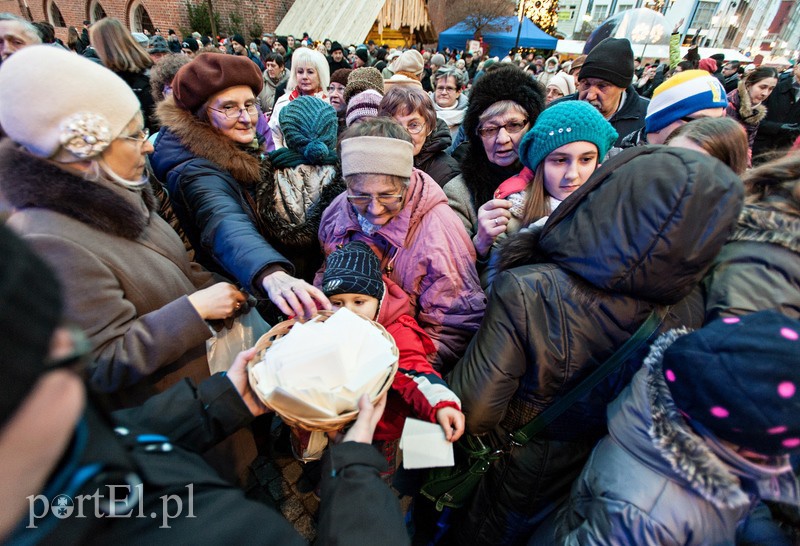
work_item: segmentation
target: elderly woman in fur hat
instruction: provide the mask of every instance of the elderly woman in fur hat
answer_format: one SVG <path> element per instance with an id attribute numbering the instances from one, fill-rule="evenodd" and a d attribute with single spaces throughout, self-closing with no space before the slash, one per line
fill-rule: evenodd
<path id="1" fill-rule="evenodd" d="M 205 342 L 212 335 L 206 320 L 231 318 L 242 308 L 247 296 L 228 283 L 222 283 L 190 261 L 179 237 L 156 213 L 158 207 L 144 174 L 146 155 L 152 151 L 138 99 L 123 80 L 100 65 L 55 47 L 33 46 L 20 51 L 4 62 L 0 77 L 0 123 L 10 138 L 0 146 L 0 190 L 14 209 L 7 222 L 55 269 L 65 297 L 65 318 L 80 327 L 88 336 L 94 363 L 88 370 L 90 382 L 97 390 L 112 393 L 111 400 L 118 407 L 141 404 L 151 396 L 186 378 L 197 381 L 209 376 Z M 239 451 L 246 466 L 256 453 L 250 438 L 251 452 Z M 58 86 L 40 86 L 41 81 L 56 78 Z"/>
<path id="2" fill-rule="evenodd" d="M 271 167 L 264 159 L 263 145 L 256 131 L 258 112 L 256 99 L 263 85 L 263 77 L 253 62 L 243 56 L 201 55 L 179 71 L 173 82 L 173 95 L 159 105 L 158 112 L 162 127 L 151 161 L 155 174 L 168 188 L 175 212 L 196 253 L 196 259 L 206 267 L 235 278 L 244 289 L 256 295 L 265 295 L 285 315 L 313 315 L 318 307 L 329 308 L 329 302 L 322 292 L 297 276 L 297 265 L 277 245 L 280 241 L 278 235 L 264 226 L 257 211 L 256 194 L 258 185 Z"/>
<path id="3" fill-rule="evenodd" d="M 489 72 L 476 83 L 470 95 L 469 105 L 463 123 L 467 138 L 466 150 L 461 161 L 462 175 L 451 180 L 444 187 L 450 205 L 462 221 L 474 244 L 479 259 L 485 259 L 495 238 L 504 231 L 511 217 L 509 201 L 493 199 L 494 192 L 503 181 L 519 173 L 523 167 L 520 162 L 518 150 L 521 139 L 535 122 L 539 114 L 544 108 L 544 95 L 542 87 L 516 66 L 506 65 Z"/>

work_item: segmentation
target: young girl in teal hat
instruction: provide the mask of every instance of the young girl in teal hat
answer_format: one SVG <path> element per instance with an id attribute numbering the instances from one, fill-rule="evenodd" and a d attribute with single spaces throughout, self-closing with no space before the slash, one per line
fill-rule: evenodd
<path id="1" fill-rule="evenodd" d="M 486 259 L 486 264 L 502 239 L 532 224 L 543 224 L 557 206 L 588 179 L 601 162 L 617 138 L 617 133 L 611 125 L 595 108 L 583 101 L 566 101 L 545 109 L 540 115 L 531 129 L 523 138 L 519 147 L 520 159 L 525 168 L 517 175 L 500 184 L 494 194 L 494 199 L 483 207 L 486 218 L 490 225 L 487 234 L 493 237 L 495 241 Z M 482 286 L 486 289 L 490 283 L 489 275 L 481 274 Z"/>

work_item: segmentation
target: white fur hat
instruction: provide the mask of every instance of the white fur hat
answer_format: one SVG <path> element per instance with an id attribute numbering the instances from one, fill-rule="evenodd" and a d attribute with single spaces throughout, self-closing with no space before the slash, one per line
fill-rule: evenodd
<path id="1" fill-rule="evenodd" d="M 3 62 L 0 72 L 0 125 L 11 139 L 24 147 L 34 155 L 64 163 L 76 162 L 98 156 L 121 133 L 141 108 L 139 101 L 129 86 L 110 70 L 88 59 L 65 50 L 44 45 L 36 45 L 21 49 Z"/>

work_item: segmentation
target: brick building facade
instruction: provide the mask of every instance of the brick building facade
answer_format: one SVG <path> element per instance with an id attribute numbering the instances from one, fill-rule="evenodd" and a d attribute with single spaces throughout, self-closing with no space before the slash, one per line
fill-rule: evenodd
<path id="1" fill-rule="evenodd" d="M 190 30 L 186 0 L 0 0 L 0 12 L 10 12 L 34 21 L 47 21 L 54 25 L 57 36 L 65 40 L 68 26 L 74 26 L 80 31 L 84 20 L 94 21 L 105 16 L 117 18 L 133 31 L 160 29 L 166 37 L 167 29 L 173 28 L 180 34 L 181 29 Z M 219 16 L 223 29 L 232 25 L 241 27 L 241 32 L 260 31 L 273 31 L 295 0 L 212 0 L 214 10 Z M 193 5 L 205 5 L 207 0 L 190 0 Z"/>

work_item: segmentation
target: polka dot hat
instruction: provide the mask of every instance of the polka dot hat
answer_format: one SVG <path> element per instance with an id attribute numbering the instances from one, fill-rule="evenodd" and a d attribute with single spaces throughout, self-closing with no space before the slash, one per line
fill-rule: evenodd
<path id="1" fill-rule="evenodd" d="M 773 311 L 763 311 L 748 316 L 723 318 L 675 341 L 663 355 L 663 374 L 676 405 L 690 421 L 695 420 L 718 437 L 754 452 L 770 456 L 800 451 L 800 322 Z"/>

